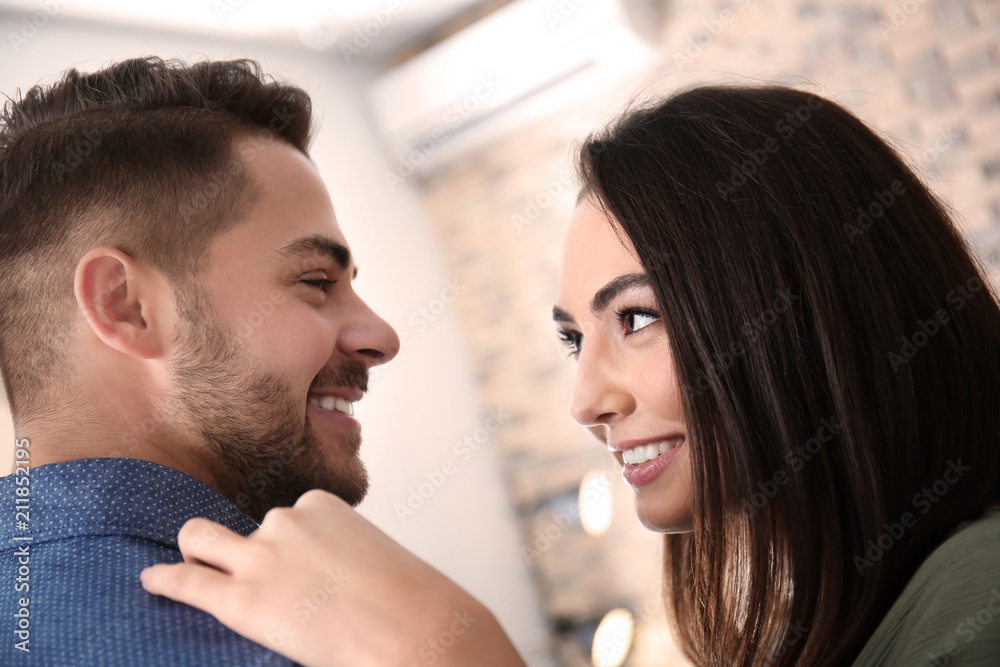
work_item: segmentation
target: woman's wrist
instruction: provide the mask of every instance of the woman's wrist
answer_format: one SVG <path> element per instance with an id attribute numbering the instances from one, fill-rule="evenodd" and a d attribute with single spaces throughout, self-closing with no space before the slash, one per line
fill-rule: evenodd
<path id="1" fill-rule="evenodd" d="M 497 619 L 487 607 L 471 596 L 462 591 L 463 595 L 456 596 L 447 604 L 436 604 L 437 610 L 431 615 L 435 620 L 426 627 L 430 628 L 425 639 L 417 647 L 415 655 L 403 656 L 403 665 L 415 665 L 434 664 L 438 667 L 467 667 L 472 664 L 481 667 L 524 667 L 525 664 Z"/>

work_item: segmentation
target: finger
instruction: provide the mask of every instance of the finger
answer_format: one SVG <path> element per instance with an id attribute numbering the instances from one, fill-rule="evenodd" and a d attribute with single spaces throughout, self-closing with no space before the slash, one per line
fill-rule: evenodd
<path id="1" fill-rule="evenodd" d="M 247 539 L 226 527 L 205 518 L 197 517 L 189 520 L 182 526 L 178 534 L 178 546 L 186 561 L 197 561 L 230 573 L 239 562 L 238 551 Z"/>
<path id="2" fill-rule="evenodd" d="M 231 585 L 231 576 L 211 568 L 191 563 L 182 563 L 170 564 L 162 563 L 145 568 L 140 574 L 141 584 L 146 591 L 188 604 L 209 613 L 214 613 L 211 602 L 219 603 Z"/>
<path id="3" fill-rule="evenodd" d="M 146 591 L 194 607 L 213 616 L 222 623 L 238 633 L 259 642 L 264 635 L 262 625 L 268 618 L 268 611 L 261 612 L 262 596 L 267 597 L 259 583 L 249 585 L 236 577 L 207 566 L 191 563 L 179 563 L 171 564 L 161 563 L 145 568 L 140 574 L 140 583 Z"/>

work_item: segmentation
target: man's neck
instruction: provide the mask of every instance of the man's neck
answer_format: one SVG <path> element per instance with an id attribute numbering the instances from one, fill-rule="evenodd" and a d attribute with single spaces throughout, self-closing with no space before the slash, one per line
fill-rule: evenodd
<path id="1" fill-rule="evenodd" d="M 150 418 L 133 425 L 116 423 L 106 420 L 85 417 L 70 419 L 48 416 L 43 425 L 37 422 L 27 421 L 16 426 L 16 440 L 28 440 L 29 464 L 31 468 L 54 463 L 87 458 L 131 458 L 155 462 L 187 474 L 218 490 L 219 486 L 204 458 L 204 448 L 185 443 L 166 442 L 162 432 L 150 431 Z M 13 472 L 13 463 L 4 473 Z"/>

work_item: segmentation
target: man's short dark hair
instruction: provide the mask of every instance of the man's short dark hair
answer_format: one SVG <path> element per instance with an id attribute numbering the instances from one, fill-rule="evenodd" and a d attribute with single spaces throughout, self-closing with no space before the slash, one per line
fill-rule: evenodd
<path id="1" fill-rule="evenodd" d="M 257 63 L 250 60 L 186 63 L 150 57 L 125 61 L 85 76 L 72 68 L 53 86 L 34 86 L 18 100 L 8 98 L 0 115 L 0 368 L 14 420 L 40 409 L 40 400 L 68 374 L 67 353 L 75 304 L 72 278 L 79 258 L 90 249 L 107 244 L 160 271 L 175 289 L 195 286 L 211 240 L 239 220 L 254 202 L 257 190 L 247 168 L 264 140 L 276 136 L 307 155 L 312 106 L 306 92 L 264 76 Z"/>

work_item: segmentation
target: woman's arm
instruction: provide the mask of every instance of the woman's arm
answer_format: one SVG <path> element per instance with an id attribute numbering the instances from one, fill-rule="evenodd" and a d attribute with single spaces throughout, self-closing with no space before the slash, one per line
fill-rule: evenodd
<path id="1" fill-rule="evenodd" d="M 185 563 L 153 565 L 140 574 L 145 590 L 191 605 L 211 614 L 238 633 L 309 667 L 437 665 L 441 666 L 524 667 L 524 663 L 492 614 L 478 601 L 445 576 L 400 546 L 339 498 L 316 489 L 303 495 L 293 508 L 277 508 L 267 513 L 259 529 L 246 539 L 207 519 L 192 519 L 183 526 L 177 538 Z"/>

